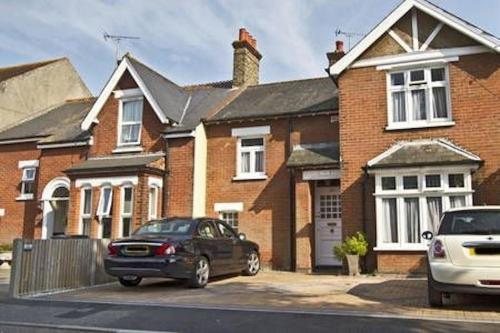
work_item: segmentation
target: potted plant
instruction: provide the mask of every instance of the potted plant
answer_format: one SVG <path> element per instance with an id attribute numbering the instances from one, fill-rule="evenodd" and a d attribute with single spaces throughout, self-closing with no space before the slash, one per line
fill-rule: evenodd
<path id="1" fill-rule="evenodd" d="M 334 255 L 340 260 L 346 259 L 348 265 L 348 269 L 349 275 L 359 275 L 359 257 L 366 255 L 368 247 L 368 243 L 363 233 L 358 232 L 351 237 L 347 237 L 345 241 L 340 244 L 334 247 Z"/>

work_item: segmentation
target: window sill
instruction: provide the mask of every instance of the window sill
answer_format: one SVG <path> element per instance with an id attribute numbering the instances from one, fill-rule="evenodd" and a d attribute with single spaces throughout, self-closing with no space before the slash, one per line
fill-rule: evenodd
<path id="1" fill-rule="evenodd" d="M 233 180 L 236 181 L 254 180 L 265 180 L 268 178 L 267 175 L 241 175 L 233 177 Z"/>
<path id="2" fill-rule="evenodd" d="M 441 121 L 439 122 L 435 122 L 420 124 L 408 124 L 394 125 L 394 124 L 386 126 L 385 130 L 388 131 L 405 130 L 414 129 L 418 129 L 440 127 L 447 127 L 454 126 L 456 122 L 452 121 Z"/>
<path id="3" fill-rule="evenodd" d="M 425 245 L 420 245 L 422 246 L 411 247 L 391 246 L 384 246 L 380 247 L 380 246 L 373 248 L 374 251 L 379 252 L 387 251 L 396 252 L 402 252 L 421 251 L 427 251 L 429 246 Z"/>
<path id="4" fill-rule="evenodd" d="M 19 196 L 14 200 L 19 201 L 25 201 L 32 200 L 34 199 L 34 195 L 33 194 L 29 194 L 27 195 L 23 195 Z"/>
<path id="5" fill-rule="evenodd" d="M 111 152 L 114 153 L 124 153 L 137 152 L 141 152 L 144 150 L 143 147 L 139 146 L 121 146 L 116 148 Z"/>

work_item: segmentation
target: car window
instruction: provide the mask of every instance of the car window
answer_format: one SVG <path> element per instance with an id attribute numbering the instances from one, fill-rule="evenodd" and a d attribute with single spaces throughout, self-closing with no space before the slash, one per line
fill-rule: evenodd
<path id="1" fill-rule="evenodd" d="M 222 237 L 227 238 L 232 238 L 230 239 L 236 238 L 236 234 L 227 226 L 222 223 L 217 221 L 216 223 Z"/>
<path id="2" fill-rule="evenodd" d="M 446 213 L 441 224 L 439 231 L 440 235 L 500 235 L 500 211 L 459 211 L 455 212 Z"/>
<path id="3" fill-rule="evenodd" d="M 199 227 L 198 230 L 200 236 L 204 238 L 215 239 L 217 234 L 213 225 L 214 224 L 212 224 L 208 222 L 202 222 Z"/>
<path id="4" fill-rule="evenodd" d="M 189 220 L 181 219 L 175 219 L 171 220 L 166 218 L 165 220 L 161 220 L 151 221 L 143 225 L 133 233 L 136 235 L 150 234 L 173 235 L 187 235 L 191 233 L 191 229 L 193 225 L 193 221 Z"/>

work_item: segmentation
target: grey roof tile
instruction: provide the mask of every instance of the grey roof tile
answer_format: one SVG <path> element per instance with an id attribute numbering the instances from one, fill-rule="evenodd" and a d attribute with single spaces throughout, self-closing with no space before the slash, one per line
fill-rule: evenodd
<path id="1" fill-rule="evenodd" d="M 81 163 L 70 168 L 65 171 L 68 173 L 73 173 L 80 172 L 93 171 L 107 169 L 132 169 L 144 167 L 164 157 L 164 155 L 158 154 L 136 154 L 132 155 L 112 156 L 105 157 L 93 158 L 86 160 Z"/>
<path id="2" fill-rule="evenodd" d="M 287 167 L 295 168 L 306 167 L 335 166 L 338 166 L 340 161 L 339 144 L 336 142 L 331 142 L 327 143 L 323 143 L 297 146 L 295 146 L 287 162 Z"/>
<path id="3" fill-rule="evenodd" d="M 333 111 L 338 109 L 338 95 L 336 86 L 329 77 L 321 78 L 292 81 L 287 81 L 274 83 L 249 86 L 237 97 L 213 116 L 208 119 L 207 122 L 216 121 L 274 116 L 299 114 L 304 113 L 327 111 Z"/>

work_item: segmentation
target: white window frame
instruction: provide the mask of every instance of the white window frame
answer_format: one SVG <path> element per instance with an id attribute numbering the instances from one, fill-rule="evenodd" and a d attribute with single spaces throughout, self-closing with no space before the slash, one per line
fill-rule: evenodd
<path id="1" fill-rule="evenodd" d="M 402 241 L 406 238 L 406 230 L 405 226 L 406 222 L 404 200 L 406 198 L 419 198 L 419 208 L 420 234 L 425 231 L 430 229 L 427 213 L 427 203 L 426 201 L 428 197 L 442 197 L 442 210 L 443 212 L 451 208 L 450 200 L 450 196 L 465 196 L 465 206 L 473 206 L 473 195 L 471 170 L 467 167 L 450 167 L 448 168 L 432 168 L 388 170 L 380 170 L 373 172 L 375 175 L 375 191 L 374 195 L 376 203 L 377 244 L 374 250 L 383 251 L 423 251 L 427 250 L 427 241 L 421 238 L 420 243 L 406 243 Z M 384 216 L 383 199 L 395 198 L 396 200 L 398 227 L 398 243 L 383 243 L 383 237 L 387 219 Z M 450 188 L 448 185 L 448 174 L 464 174 L 464 188 Z M 441 188 L 425 188 L 425 175 L 440 174 L 441 178 Z M 405 190 L 403 187 L 403 176 L 418 176 L 418 189 L 409 189 Z M 396 190 L 382 190 L 382 177 L 396 177 Z"/>
<path id="2" fill-rule="evenodd" d="M 148 220 L 153 220 L 158 218 L 158 209 L 159 189 L 161 189 L 157 186 L 151 185 L 153 186 L 149 186 L 148 191 Z M 151 200 L 151 190 L 154 190 L 154 200 Z M 154 215 L 152 212 L 152 208 L 154 208 Z"/>
<path id="3" fill-rule="evenodd" d="M 239 230 L 239 215 L 239 211 L 235 210 L 225 210 L 223 211 L 219 211 L 219 219 L 227 224 L 237 231 Z M 235 227 L 225 219 L 223 218 L 224 214 L 235 214 L 236 216 L 236 220 L 238 224 L 238 226 Z M 234 217 L 232 220 L 234 221 Z"/>
<path id="4" fill-rule="evenodd" d="M 140 146 L 141 144 L 141 137 L 143 120 L 144 106 L 144 100 L 143 96 L 133 96 L 129 97 L 119 98 L 118 117 L 118 124 L 117 143 L 117 147 L 121 147 Z M 141 121 L 133 122 L 127 122 L 123 121 L 123 107 L 124 103 L 129 102 L 133 102 L 135 101 L 141 101 L 142 108 L 141 109 Z M 128 142 L 126 143 L 122 142 L 122 135 L 123 125 L 136 125 L 138 124 L 140 125 L 138 135 L 138 140 L 135 142 Z"/>
<path id="5" fill-rule="evenodd" d="M 26 184 L 29 183 L 33 184 L 33 190 L 36 178 L 37 168 L 35 167 L 24 167 L 23 169 L 22 167 L 21 185 L 20 196 L 16 199 L 21 200 L 29 200 L 34 198 L 34 193 L 25 193 L 26 189 Z M 33 177 L 29 178 L 27 175 L 28 171 L 33 171 Z"/>
<path id="6" fill-rule="evenodd" d="M 130 234 L 132 231 L 133 220 L 134 204 L 134 186 L 130 184 L 126 184 L 121 187 L 120 200 L 120 216 L 119 233 L 120 237 L 124 237 L 123 231 L 123 221 L 126 217 L 130 219 Z M 125 212 L 124 208 L 125 206 L 125 191 L 128 189 L 132 190 L 131 191 L 131 203 L 130 212 Z"/>
<path id="7" fill-rule="evenodd" d="M 446 65 L 437 65 L 435 66 L 410 68 L 393 70 L 386 72 L 387 97 L 388 123 L 387 130 L 391 130 L 447 126 L 455 125 L 452 119 L 452 111 L 450 85 L 449 72 L 449 67 Z M 446 118 L 434 118 L 433 113 L 433 89 L 437 87 L 444 87 L 446 91 L 446 100 L 448 113 Z M 412 90 L 420 90 L 424 89 L 426 93 L 426 120 L 413 120 L 413 109 L 411 93 Z M 393 118 L 393 105 L 392 92 L 405 92 L 406 121 L 402 122 L 395 122 Z M 425 79 L 421 84 L 410 84 L 410 72 L 423 70 Z M 391 79 L 391 74 L 404 73 L 405 84 L 402 86 L 392 86 Z M 444 69 L 444 73 L 445 81 L 432 82 L 431 73 L 432 69 Z"/>
<path id="8" fill-rule="evenodd" d="M 93 199 L 93 191 L 92 187 L 88 186 L 85 186 L 81 188 L 80 193 L 80 208 L 79 229 L 79 234 L 83 235 L 83 231 L 84 227 L 83 220 L 88 218 L 92 220 L 90 223 L 92 223 Z M 90 211 L 89 213 L 85 213 L 84 209 L 85 205 L 85 191 L 90 191 Z M 89 228 L 89 234 L 88 236 L 90 237 L 91 228 Z"/>
<path id="9" fill-rule="evenodd" d="M 103 219 L 106 218 L 112 218 L 112 213 L 113 191 L 113 187 L 110 185 L 105 185 L 101 187 L 99 200 L 97 214 L 99 218 L 99 233 L 98 231 L 99 238 L 103 238 L 103 234 L 104 230 L 103 225 Z M 104 204 L 104 191 L 107 189 L 111 190 L 110 191 L 110 196 L 108 206 L 105 210 L 103 206 Z"/>
<path id="10" fill-rule="evenodd" d="M 238 137 L 237 142 L 236 170 L 236 175 L 233 179 L 237 180 L 256 179 L 267 179 L 266 170 L 266 137 L 263 135 L 253 135 L 251 136 L 244 136 Z M 241 155 L 245 152 L 250 152 L 250 172 L 242 172 L 241 168 L 242 166 L 242 160 Z M 242 147 L 242 140 L 246 140 L 249 139 L 262 139 L 263 143 L 262 146 Z M 255 166 L 256 152 L 262 152 L 263 166 L 262 172 L 255 172 Z"/>

